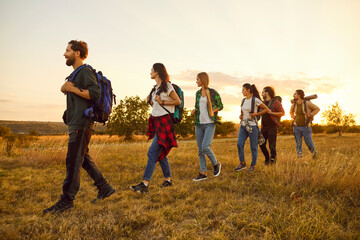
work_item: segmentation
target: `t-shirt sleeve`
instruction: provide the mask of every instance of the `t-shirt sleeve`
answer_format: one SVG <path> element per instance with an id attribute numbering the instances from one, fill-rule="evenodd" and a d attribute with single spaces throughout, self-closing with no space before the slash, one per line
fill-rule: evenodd
<path id="1" fill-rule="evenodd" d="M 256 98 L 255 99 L 255 104 L 257 107 L 263 103 L 260 99 Z"/>
<path id="2" fill-rule="evenodd" d="M 168 88 L 167 95 L 170 95 L 171 91 L 175 91 L 173 86 L 171 86 L 173 85 L 169 83 L 167 84 Z"/>
<path id="3" fill-rule="evenodd" d="M 97 82 L 97 79 L 95 75 L 90 69 L 86 68 L 84 72 L 83 70 L 84 78 L 84 85 L 85 89 L 89 90 L 89 93 L 91 100 L 97 101 L 100 97 L 100 87 Z"/>

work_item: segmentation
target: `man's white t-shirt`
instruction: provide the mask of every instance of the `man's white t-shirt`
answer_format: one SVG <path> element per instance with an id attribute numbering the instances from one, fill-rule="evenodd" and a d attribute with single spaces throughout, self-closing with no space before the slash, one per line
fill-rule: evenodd
<path id="1" fill-rule="evenodd" d="M 245 100 L 241 109 L 243 113 L 243 120 L 248 120 L 252 119 L 250 115 L 251 110 L 251 106 L 252 98 L 248 99 L 245 98 Z M 259 99 L 255 97 L 255 102 L 254 113 L 256 113 L 258 109 L 258 106 L 262 104 L 262 101 Z M 256 122 L 252 121 L 250 121 L 250 125 L 253 126 L 257 125 L 256 124 Z M 245 124 L 246 123 L 242 122 L 242 125 L 245 126 Z"/>
<path id="2" fill-rule="evenodd" d="M 175 105 L 163 105 L 163 107 L 156 101 L 155 100 L 156 93 L 158 92 L 159 87 L 156 87 L 156 88 L 152 95 L 153 108 L 152 109 L 152 116 L 157 117 L 162 116 L 168 114 L 168 112 L 162 108 L 165 107 L 170 113 L 174 113 L 175 109 Z M 171 91 L 175 91 L 171 83 L 167 82 L 167 86 L 168 88 L 167 92 L 161 92 L 160 96 L 161 100 L 166 101 L 171 101 L 172 99 L 170 96 Z"/>
<path id="3" fill-rule="evenodd" d="M 209 117 L 207 101 L 207 97 L 206 96 L 204 97 L 200 97 L 199 106 L 200 110 L 200 114 L 199 119 L 200 124 L 204 124 L 213 123 L 215 122 Z"/>

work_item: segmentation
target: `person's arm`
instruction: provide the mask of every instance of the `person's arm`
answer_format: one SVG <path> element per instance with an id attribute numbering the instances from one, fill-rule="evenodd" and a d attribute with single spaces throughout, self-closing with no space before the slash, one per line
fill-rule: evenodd
<path id="1" fill-rule="evenodd" d="M 71 92 L 81 97 L 86 99 L 91 100 L 89 90 L 85 89 L 83 89 L 77 88 L 73 82 L 68 81 L 64 83 L 61 88 L 61 92 L 64 92 L 62 93 L 67 94 L 67 92 Z"/>
<path id="2" fill-rule="evenodd" d="M 271 109 L 269 109 L 268 114 L 278 117 L 281 117 L 285 115 L 285 112 L 280 102 L 276 100 L 275 100 L 274 104 L 276 104 L 276 106 L 274 106 L 274 107 L 276 111 L 274 112 L 271 111 Z"/>
<path id="3" fill-rule="evenodd" d="M 175 91 L 173 91 L 175 90 L 171 91 L 169 95 L 172 99 L 173 100 L 167 101 L 161 100 L 160 96 L 158 95 L 156 95 L 155 100 L 156 101 L 161 105 L 181 105 L 181 101 L 179 97 Z"/>
<path id="4" fill-rule="evenodd" d="M 257 107 L 259 107 L 263 110 L 257 113 L 250 113 L 250 116 L 253 117 L 259 116 L 264 114 L 268 112 L 269 109 L 268 108 L 264 103 L 262 103 Z"/>
<path id="5" fill-rule="evenodd" d="M 305 102 L 308 104 L 308 108 L 312 111 L 308 114 L 308 117 L 314 117 L 320 110 L 320 108 L 311 102 L 309 101 Z"/>
<path id="6" fill-rule="evenodd" d="M 213 106 L 213 112 L 215 113 L 222 110 L 223 108 L 223 104 L 221 100 L 221 98 L 219 94 L 216 90 L 212 90 L 215 91 L 214 101 Z"/>

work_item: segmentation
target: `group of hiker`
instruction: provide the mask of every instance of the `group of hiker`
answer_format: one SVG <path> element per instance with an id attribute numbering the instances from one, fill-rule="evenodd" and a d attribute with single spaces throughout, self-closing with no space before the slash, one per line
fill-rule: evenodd
<path id="1" fill-rule="evenodd" d="M 99 86 L 97 73 L 90 67 L 82 62 L 87 58 L 88 52 L 87 44 L 82 41 L 73 40 L 68 43 L 64 56 L 67 66 L 72 66 L 74 70 L 61 87 L 61 92 L 66 95 L 67 103 L 67 108 L 63 118 L 69 129 L 68 151 L 66 158 L 66 175 L 63 185 L 63 193 L 59 201 L 50 207 L 43 210 L 43 213 L 60 213 L 73 207 L 73 202 L 80 186 L 80 167 L 84 168 L 94 181 L 94 185 L 98 188 L 98 194 L 93 203 L 111 196 L 116 191 L 107 181 L 90 156 L 88 147 L 94 126 L 94 119 L 105 117 L 96 113 L 96 106 L 93 107 L 93 102 L 103 98 L 104 86 Z M 153 107 L 149 120 L 147 134 L 152 141 L 147 153 L 148 160 L 140 184 L 129 187 L 137 193 L 146 193 L 157 162 L 159 162 L 165 179 L 160 187 L 168 187 L 173 185 L 170 166 L 167 156 L 172 147 L 177 147 L 176 137 L 173 125 L 175 108 L 183 103 L 176 85 L 171 84 L 166 68 L 162 63 L 155 63 L 151 70 L 150 76 L 156 83 L 147 97 L 147 101 Z M 237 144 L 239 160 L 239 164 L 234 171 L 240 171 L 247 168 L 244 153 L 244 146 L 247 138 L 249 138 L 252 158 L 248 171 L 254 171 L 257 163 L 258 144 L 265 157 L 265 164 L 275 164 L 277 159 L 276 145 L 277 133 L 281 118 L 285 113 L 281 103 L 281 98 L 276 96 L 274 88 L 269 86 L 265 87 L 262 92 L 262 100 L 255 85 L 247 83 L 242 86 L 243 99 L 241 103 L 241 112 L 239 117 L 241 121 Z M 195 115 L 195 131 L 200 167 L 200 172 L 192 181 L 201 181 L 207 179 L 207 170 L 206 155 L 213 166 L 213 177 L 219 176 L 221 171 L 221 164 L 210 147 L 215 133 L 216 124 L 221 124 L 216 116 L 224 107 L 219 94 L 215 89 L 209 87 L 209 77 L 207 73 L 201 71 L 196 78 L 196 83 L 199 88 L 195 95 L 195 107 L 191 114 Z M 290 114 L 294 121 L 294 132 L 297 156 L 302 158 L 302 136 L 314 158 L 317 153 L 311 135 L 311 122 L 314 116 L 321 109 L 306 99 L 303 90 L 296 90 L 294 94 L 294 103 L 291 107 Z M 257 125 L 261 115 L 261 131 Z M 266 145 L 269 141 L 269 152 Z"/>

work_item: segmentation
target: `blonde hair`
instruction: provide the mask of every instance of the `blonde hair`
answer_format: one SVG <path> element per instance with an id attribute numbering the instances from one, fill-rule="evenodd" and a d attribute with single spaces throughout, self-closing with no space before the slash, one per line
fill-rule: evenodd
<path id="1" fill-rule="evenodd" d="M 213 111 L 211 99 L 210 94 L 210 92 L 208 88 L 209 84 L 209 77 L 207 73 L 206 72 L 202 72 L 197 75 L 200 79 L 205 89 L 206 93 L 208 109 L 208 112 L 210 117 L 214 117 L 214 113 Z"/>

